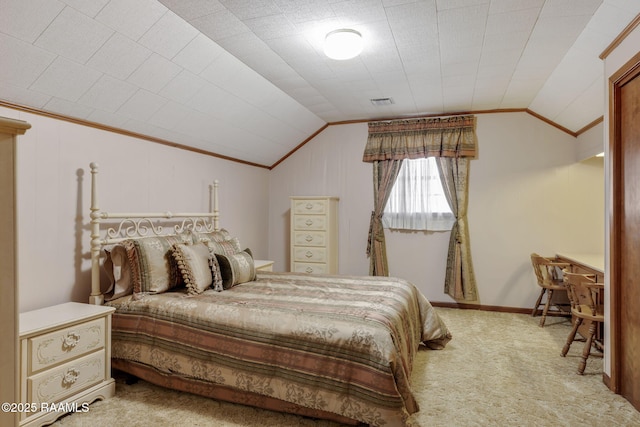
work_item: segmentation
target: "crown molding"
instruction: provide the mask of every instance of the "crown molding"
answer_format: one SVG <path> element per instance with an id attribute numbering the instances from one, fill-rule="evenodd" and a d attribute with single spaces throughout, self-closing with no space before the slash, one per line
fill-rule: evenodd
<path id="1" fill-rule="evenodd" d="M 603 60 L 607 58 L 611 52 L 617 48 L 631 32 L 635 30 L 640 24 L 640 14 L 638 14 L 605 49 L 598 57 Z"/>
<path id="2" fill-rule="evenodd" d="M 175 148 L 256 167 L 272 170 L 330 126 L 361 123 L 367 123 L 371 121 L 381 121 L 402 119 L 444 117 L 460 115 L 470 115 L 505 113 L 519 113 L 524 112 L 572 136 L 576 137 L 590 129 L 603 121 L 603 117 L 598 118 L 578 131 L 574 132 L 527 108 L 509 109 L 495 109 L 471 111 L 461 111 L 448 113 L 428 114 L 371 119 L 359 119 L 326 123 L 294 148 L 270 166 L 247 161 L 205 150 L 192 147 L 167 140 L 89 121 L 46 111 L 37 108 L 29 107 L 0 100 L 0 106 L 37 115 L 56 119 L 140 139 Z M 4 119 L 11 120 L 13 124 L 20 122 L 25 131 L 32 126 L 28 123 L 12 119 Z"/>
<path id="3" fill-rule="evenodd" d="M 123 135 L 156 143 L 167 146 L 222 159 L 256 167 L 270 169 L 268 166 L 239 159 L 209 151 L 193 147 L 159 138 L 139 133 L 105 125 L 82 119 L 75 118 L 46 111 L 39 109 L 11 103 L 0 100 L 0 107 L 5 107 L 37 115 L 64 121 L 80 125 Z"/>

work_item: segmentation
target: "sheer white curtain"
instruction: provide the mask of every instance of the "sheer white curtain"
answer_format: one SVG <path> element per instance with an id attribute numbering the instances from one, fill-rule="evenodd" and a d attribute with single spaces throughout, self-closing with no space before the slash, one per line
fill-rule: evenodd
<path id="1" fill-rule="evenodd" d="M 455 217 L 450 208 L 444 193 L 435 159 L 431 157 L 411 160 L 405 159 L 402 165 L 385 209 L 382 221 L 386 228 L 393 229 L 443 231 L 450 231 L 455 221 Z"/>

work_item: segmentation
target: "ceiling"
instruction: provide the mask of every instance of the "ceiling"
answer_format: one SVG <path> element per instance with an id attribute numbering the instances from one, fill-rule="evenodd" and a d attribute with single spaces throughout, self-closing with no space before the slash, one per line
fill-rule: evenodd
<path id="1" fill-rule="evenodd" d="M 640 12 L 639 0 L 153 0 L 0 0 L 0 101 L 112 127 L 263 166 L 271 166 L 328 123 L 357 120 L 502 109 L 527 109 L 575 133 L 603 115 L 604 95 L 603 62 L 597 57 Z M 360 57 L 344 61 L 329 60 L 322 52 L 323 35 L 337 28 L 353 28 L 362 34 L 366 44 Z M 392 105 L 374 106 L 369 99 L 390 97 Z"/>

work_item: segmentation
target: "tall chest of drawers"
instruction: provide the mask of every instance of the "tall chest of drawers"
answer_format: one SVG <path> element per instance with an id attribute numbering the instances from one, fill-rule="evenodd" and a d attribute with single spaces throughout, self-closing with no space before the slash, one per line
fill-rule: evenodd
<path id="1" fill-rule="evenodd" d="M 316 197 L 291 197 L 291 216 L 290 220 L 291 226 L 291 237 L 290 271 L 299 272 L 313 274 L 338 274 L 338 197 L 318 196 Z"/>
<path id="2" fill-rule="evenodd" d="M 20 314 L 19 326 L 20 330 L 20 426 L 43 426 L 70 411 L 88 411 L 87 404 L 97 399 L 105 399 L 115 394 L 115 383 L 111 376 L 111 316 L 115 308 L 70 302 Z"/>

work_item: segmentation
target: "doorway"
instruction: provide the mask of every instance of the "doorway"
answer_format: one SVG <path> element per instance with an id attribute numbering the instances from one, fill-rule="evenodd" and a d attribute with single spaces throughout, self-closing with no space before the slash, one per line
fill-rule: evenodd
<path id="1" fill-rule="evenodd" d="M 613 204 L 610 239 L 611 243 L 610 254 L 611 264 L 610 284 L 611 306 L 611 389 L 625 397 L 636 409 L 640 410 L 640 337 L 640 139 L 640 54 L 638 54 L 610 78 L 610 152 Z"/>

